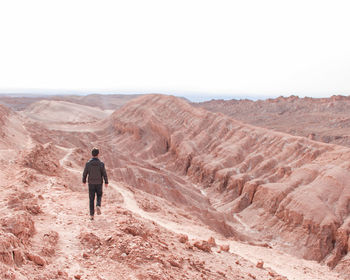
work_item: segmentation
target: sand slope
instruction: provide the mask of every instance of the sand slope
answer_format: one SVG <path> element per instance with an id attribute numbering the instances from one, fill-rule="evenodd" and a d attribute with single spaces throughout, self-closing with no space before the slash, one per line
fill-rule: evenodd
<path id="1" fill-rule="evenodd" d="M 88 106 L 75 104 L 70 102 L 60 101 L 56 101 L 42 100 L 32 104 L 22 112 L 25 117 L 38 121 L 41 121 L 45 123 L 49 122 L 60 123 L 80 123 L 97 121 L 106 117 L 112 112 L 110 111 L 105 111 L 95 107 Z"/>

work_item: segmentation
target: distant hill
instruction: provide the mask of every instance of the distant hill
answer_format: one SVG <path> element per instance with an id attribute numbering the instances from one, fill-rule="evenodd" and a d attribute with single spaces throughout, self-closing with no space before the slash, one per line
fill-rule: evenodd
<path id="1" fill-rule="evenodd" d="M 86 96 L 70 95 L 57 95 L 53 96 L 47 95 L 20 96 L 12 96 L 0 95 L 0 103 L 16 111 L 20 111 L 26 109 L 30 105 L 35 102 L 43 100 L 47 100 L 64 101 L 78 104 L 83 105 L 91 106 L 99 108 L 103 110 L 115 110 L 119 108 L 125 104 L 132 99 L 139 97 L 140 95 L 135 94 L 135 95 L 110 94 L 106 95 L 100 94 L 91 94 Z"/>
<path id="2" fill-rule="evenodd" d="M 219 112 L 227 115 L 235 119 L 254 125 L 288 133 L 294 135 L 308 137 L 313 140 L 347 146 L 350 147 L 350 97 L 346 96 L 333 96 L 329 98 L 299 98 L 294 95 L 289 97 L 281 97 L 274 99 L 260 100 L 256 101 L 248 100 L 214 100 L 197 103 L 192 103 L 193 106 L 203 108 L 213 112 Z"/>
<path id="3" fill-rule="evenodd" d="M 108 110 L 101 110 L 100 108 L 77 104 L 70 102 L 62 101 L 46 100 L 42 100 L 31 104 L 22 112 L 24 116 L 37 121 L 53 122 L 60 123 L 80 123 L 97 121 L 106 117 L 113 111 L 108 112 Z"/>

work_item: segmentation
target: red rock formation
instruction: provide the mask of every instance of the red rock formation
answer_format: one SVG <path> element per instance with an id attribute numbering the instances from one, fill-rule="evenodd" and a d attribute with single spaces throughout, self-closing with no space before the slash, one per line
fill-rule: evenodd
<path id="1" fill-rule="evenodd" d="M 142 97 L 131 102 L 112 115 L 105 131 L 112 142 L 110 150 L 114 149 L 118 155 L 119 162 L 109 161 L 114 175 L 132 185 L 150 193 L 158 195 L 178 204 L 192 205 L 199 210 L 201 219 L 218 230 L 228 235 L 238 235 L 226 222 L 234 212 L 241 212 L 244 221 L 262 233 L 292 244 L 289 250 L 308 259 L 322 260 L 335 249 L 334 244 L 342 243 L 336 233 L 348 216 L 347 203 L 350 192 L 348 182 L 350 151 L 345 148 L 318 143 L 310 140 L 249 126 L 219 114 L 213 114 L 203 110 L 195 109 L 185 102 L 174 97 L 154 95 Z M 178 183 L 176 176 L 185 175 L 193 182 L 203 187 L 211 203 L 217 211 L 212 210 L 194 191 L 193 187 L 185 182 Z M 128 161 L 123 159 L 123 150 L 129 155 Z"/>
<path id="2" fill-rule="evenodd" d="M 29 260 L 40 266 L 44 266 L 46 263 L 46 262 L 41 256 L 31 253 L 27 253 L 26 255 Z"/>
<path id="3" fill-rule="evenodd" d="M 329 98 L 301 98 L 294 96 L 282 97 L 272 99 L 254 101 L 248 100 L 214 100 L 198 103 L 193 103 L 194 106 L 201 107 L 213 112 L 223 113 L 233 118 L 250 124 L 268 128 L 288 133 L 295 135 L 307 137 L 313 140 L 341 145 L 350 146 L 350 139 L 349 135 L 350 129 L 350 119 L 348 113 L 350 109 L 350 100 L 349 96 L 333 96 Z"/>
<path id="4" fill-rule="evenodd" d="M 48 175 L 57 175 L 61 171 L 60 167 L 60 163 L 56 159 L 58 153 L 59 155 L 59 150 L 54 145 L 50 144 L 44 146 L 44 145 L 37 144 L 29 153 L 23 156 L 22 166 L 34 169 L 40 173 Z"/>
<path id="5" fill-rule="evenodd" d="M 182 243 L 184 243 L 188 242 L 188 236 L 183 234 L 182 233 L 179 237 L 179 241 Z"/>
<path id="6" fill-rule="evenodd" d="M 208 244 L 210 243 L 204 240 L 201 241 L 197 241 L 192 245 L 195 247 L 201 250 L 209 253 L 212 252 L 211 248 L 211 244 Z"/>
<path id="7" fill-rule="evenodd" d="M 214 237 L 210 237 L 208 240 L 208 244 L 212 247 L 216 247 L 215 237 L 214 239 Z"/>
<path id="8" fill-rule="evenodd" d="M 29 239 L 35 232 L 34 222 L 29 214 L 25 212 L 20 212 L 10 217 L 6 217 L 1 219 L 0 222 L 3 229 L 7 232 L 9 232 L 18 237 L 20 241 L 24 244 L 28 244 L 29 240 Z"/>
<path id="9" fill-rule="evenodd" d="M 84 126 L 70 124 L 49 129 L 37 123 L 17 123 L 17 128 L 29 129 L 22 134 L 30 137 L 21 139 L 22 145 L 15 149 L 16 160 L 0 159 L 3 213 L 0 217 L 0 246 L 4 241 L 0 254 L 9 264 L 0 263 L 0 279 L 72 279 L 77 275 L 83 279 L 115 279 L 116 275 L 121 278 L 154 279 L 252 279 L 264 279 L 270 277 L 285 279 L 284 274 L 298 279 L 337 279 L 332 272 L 319 265 L 279 253 L 281 249 L 308 258 L 321 260 L 347 273 L 346 262 L 348 258 L 348 188 L 349 150 L 246 125 L 222 115 L 199 110 L 176 98 L 156 95 L 135 100 L 104 121 Z M 105 161 L 112 185 L 104 192 L 103 213 L 93 221 L 88 220 L 88 206 L 86 186 L 81 185 L 81 172 L 85 161 L 89 158 L 91 145 L 101 147 L 101 158 Z M 38 203 L 42 212 L 33 214 L 25 207 L 29 202 Z M 216 242 L 225 253 L 208 253 Z M 262 258 L 266 269 L 256 268 L 256 260 Z M 61 172 L 56 173 L 49 168 L 58 162 Z M 188 236 L 193 240 L 206 240 L 213 235 L 211 241 L 188 242 Z M 235 243 L 233 239 L 248 240 L 245 244 Z M 23 166 L 23 155 L 30 165 Z M 276 267 L 279 273 L 267 269 Z M 180 238 L 180 233 L 187 233 L 186 237 Z M 35 220 L 36 230 L 33 234 Z"/>
<path id="10" fill-rule="evenodd" d="M 224 252 L 229 252 L 230 249 L 229 245 L 220 245 L 220 250 Z"/>
<path id="11" fill-rule="evenodd" d="M 17 238 L 13 235 L 9 233 L 0 232 L 0 261 L 5 264 L 10 265 L 12 265 L 17 262 L 19 258 L 17 257 L 14 258 L 14 253 L 12 252 L 17 252 L 17 251 L 20 247 L 20 242 L 18 238 Z M 16 253 L 15 256 L 19 256 L 19 253 Z"/>
<path id="12" fill-rule="evenodd" d="M 258 261 L 258 264 L 257 262 L 256 267 L 262 269 L 264 265 L 264 262 L 262 261 Z"/>

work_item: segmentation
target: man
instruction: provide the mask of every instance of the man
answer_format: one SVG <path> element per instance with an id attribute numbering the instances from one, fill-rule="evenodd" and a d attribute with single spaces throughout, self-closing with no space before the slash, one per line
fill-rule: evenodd
<path id="1" fill-rule="evenodd" d="M 101 205 L 102 193 L 103 178 L 107 188 L 108 186 L 108 179 L 104 163 L 98 159 L 99 150 L 97 148 L 93 148 L 91 154 L 92 152 L 92 158 L 86 163 L 85 168 L 83 173 L 82 182 L 86 185 L 86 179 L 88 175 L 89 197 L 90 215 L 90 219 L 93 220 L 94 218 L 94 207 L 95 193 L 97 197 L 96 206 L 96 211 L 99 216 L 101 213 Z"/>

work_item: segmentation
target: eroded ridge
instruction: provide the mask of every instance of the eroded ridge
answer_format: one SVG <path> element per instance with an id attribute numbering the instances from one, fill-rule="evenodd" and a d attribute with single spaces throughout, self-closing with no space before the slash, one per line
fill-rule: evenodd
<path id="1" fill-rule="evenodd" d="M 0 261 L 1 273 L 10 279 L 39 279 L 43 277 L 49 279 L 113 279 L 117 276 L 128 279 L 234 279 L 238 276 L 242 279 L 337 279 L 347 273 L 348 219 L 348 191 L 349 149 L 337 146 L 318 143 L 310 140 L 247 125 L 222 115 L 195 108 L 183 100 L 171 96 L 151 95 L 133 100 L 104 119 L 83 123 L 62 106 L 51 105 L 59 111 L 55 116 L 62 116 L 62 122 L 30 117 L 13 112 L 2 128 L 6 130 L 20 128 L 13 138 L 20 144 L 15 146 L 9 138 L 2 138 L 6 148 L 5 154 L 13 154 L 12 158 L 4 157 L 0 163 L 3 194 L 0 234 L 4 237 L 4 261 Z M 103 214 L 93 222 L 88 221 L 87 192 L 81 182 L 81 172 L 93 146 L 100 146 L 101 156 L 107 167 L 112 186 L 106 190 L 103 200 Z M 321 265 L 297 257 L 320 261 L 343 272 L 340 276 Z"/>

